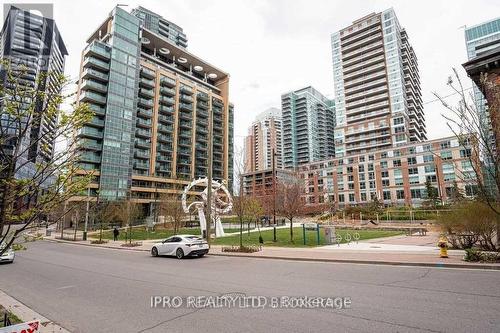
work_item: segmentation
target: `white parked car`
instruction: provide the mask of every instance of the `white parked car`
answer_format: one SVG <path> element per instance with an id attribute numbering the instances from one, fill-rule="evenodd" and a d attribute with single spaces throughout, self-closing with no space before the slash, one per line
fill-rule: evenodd
<path id="1" fill-rule="evenodd" d="M 13 249 L 11 248 L 8 249 L 8 250 L 3 253 L 0 257 L 0 263 L 6 262 L 11 263 L 13 263 L 15 257 L 15 253 Z M 5 245 L 0 245 L 0 250 L 3 250 L 4 246 Z"/>
<path id="2" fill-rule="evenodd" d="M 151 255 L 155 257 L 161 255 L 170 255 L 175 256 L 179 259 L 181 259 L 185 256 L 194 256 L 203 257 L 209 250 L 209 246 L 207 242 L 198 236 L 192 235 L 175 235 L 166 239 L 160 243 L 154 244 L 151 250 Z"/>

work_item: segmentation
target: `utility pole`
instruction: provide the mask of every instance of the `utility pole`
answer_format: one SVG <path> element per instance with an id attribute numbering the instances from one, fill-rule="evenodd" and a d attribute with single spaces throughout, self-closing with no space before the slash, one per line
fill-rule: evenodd
<path id="1" fill-rule="evenodd" d="M 208 116 L 208 156 L 207 179 L 207 211 L 206 218 L 207 216 L 206 227 L 206 240 L 210 245 L 210 228 L 212 216 L 211 217 L 212 199 L 212 185 L 213 151 L 212 153 L 213 147 L 213 110 L 210 102 L 210 106 Z"/>
<path id="2" fill-rule="evenodd" d="M 275 148 L 273 148 L 272 151 L 272 164 L 273 184 L 273 225 L 274 223 L 273 232 L 273 241 L 275 242 L 277 241 L 276 222 L 276 177 L 277 179 L 275 164 Z"/>

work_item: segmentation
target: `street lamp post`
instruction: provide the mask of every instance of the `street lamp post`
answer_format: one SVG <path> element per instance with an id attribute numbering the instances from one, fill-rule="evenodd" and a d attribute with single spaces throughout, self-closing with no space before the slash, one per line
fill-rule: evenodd
<path id="1" fill-rule="evenodd" d="M 213 144 L 212 140 L 213 140 L 212 134 L 213 130 L 213 113 L 211 100 L 210 102 L 210 106 L 208 114 L 208 152 L 207 183 L 207 212 L 206 217 L 207 215 L 206 230 L 206 237 L 207 243 L 210 243 L 210 227 L 212 219 L 211 213 L 212 201 L 212 179 L 213 157 Z"/>
<path id="2" fill-rule="evenodd" d="M 272 163 L 273 183 L 273 233 L 273 241 L 275 242 L 277 241 L 276 220 L 276 182 L 277 174 L 276 176 L 275 157 L 276 159 L 275 152 L 275 148 L 273 148 L 272 153 Z"/>

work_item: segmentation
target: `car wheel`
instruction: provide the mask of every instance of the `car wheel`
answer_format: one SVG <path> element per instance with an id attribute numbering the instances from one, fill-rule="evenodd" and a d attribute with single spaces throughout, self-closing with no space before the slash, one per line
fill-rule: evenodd
<path id="1" fill-rule="evenodd" d="M 176 256 L 178 259 L 182 259 L 184 257 L 184 253 L 182 249 L 180 248 L 179 249 L 178 248 L 176 252 Z"/>
<path id="2" fill-rule="evenodd" d="M 158 249 L 155 247 L 153 247 L 151 251 L 151 254 L 153 257 L 157 257 L 158 255 Z"/>
<path id="3" fill-rule="evenodd" d="M 201 254 L 199 254 L 198 257 L 200 257 L 200 258 L 204 256 L 206 254 L 203 253 Z"/>

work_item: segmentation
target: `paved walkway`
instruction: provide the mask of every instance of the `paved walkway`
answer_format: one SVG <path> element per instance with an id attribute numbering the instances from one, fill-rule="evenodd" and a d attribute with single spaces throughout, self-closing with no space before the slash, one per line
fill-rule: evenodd
<path id="1" fill-rule="evenodd" d="M 385 238 L 377 240 L 372 240 L 349 244 L 333 245 L 311 248 L 264 247 L 261 251 L 253 253 L 241 253 L 223 252 L 220 245 L 211 245 L 210 255 L 227 256 L 235 256 L 256 258 L 310 261 L 339 262 L 351 263 L 397 265 L 420 266 L 430 266 L 464 268 L 500 269 L 500 264 L 478 263 L 471 263 L 463 261 L 464 251 L 460 250 L 448 250 L 449 258 L 439 258 L 439 248 L 432 246 L 425 246 L 437 235 L 431 234 L 427 236 L 398 236 Z M 123 247 L 124 241 L 110 241 L 101 245 L 92 244 L 88 241 L 61 241 L 64 242 L 88 246 L 96 246 L 119 250 L 149 252 L 156 240 L 146 240 L 141 242 L 141 246 L 129 247 Z M 58 241 L 53 235 L 45 238 L 49 240 Z M 420 242 L 425 245 L 411 245 Z"/>

